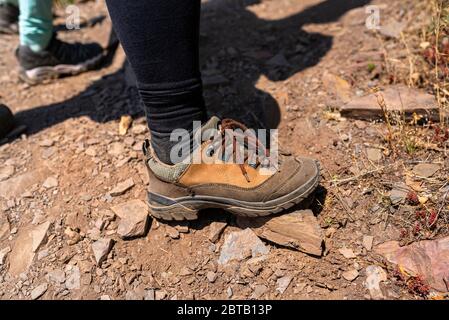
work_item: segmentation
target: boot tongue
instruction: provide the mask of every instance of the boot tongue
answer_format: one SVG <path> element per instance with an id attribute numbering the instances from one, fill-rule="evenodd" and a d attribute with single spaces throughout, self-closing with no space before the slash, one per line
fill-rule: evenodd
<path id="1" fill-rule="evenodd" d="M 199 131 L 200 131 L 202 135 L 201 139 L 201 143 L 210 139 L 210 134 L 212 134 L 212 135 L 219 130 L 219 124 L 221 121 L 221 119 L 215 116 L 212 116 L 201 128 L 201 130 L 196 130 L 194 133 L 194 137 L 198 139 Z"/>

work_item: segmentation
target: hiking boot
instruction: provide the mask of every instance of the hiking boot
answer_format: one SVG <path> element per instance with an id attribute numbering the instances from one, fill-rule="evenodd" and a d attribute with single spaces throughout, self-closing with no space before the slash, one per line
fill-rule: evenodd
<path id="1" fill-rule="evenodd" d="M 104 56 L 102 47 L 96 43 L 83 44 L 79 43 L 70 43 L 62 42 L 54 36 L 46 50 L 39 52 L 34 52 L 27 46 L 20 46 L 17 51 L 16 55 L 21 67 L 20 74 L 20 78 L 24 81 L 33 85 L 64 76 L 75 75 L 94 69 L 101 63 Z"/>
<path id="2" fill-rule="evenodd" d="M 158 160 L 148 141 L 145 142 L 143 147 L 150 180 L 148 199 L 150 211 L 153 216 L 165 220 L 193 220 L 197 218 L 199 210 L 209 208 L 219 208 L 224 209 L 236 215 L 251 217 L 267 216 L 289 208 L 307 198 L 318 186 L 320 179 L 319 167 L 316 160 L 304 158 L 299 158 L 284 152 L 279 152 L 277 169 L 267 174 L 266 166 L 260 163 L 238 162 L 231 163 L 224 159 L 222 152 L 217 151 L 216 137 L 201 137 L 201 153 L 205 158 L 210 157 L 213 162 L 203 161 L 197 164 L 186 161 L 172 165 L 167 165 Z M 213 117 L 202 127 L 202 131 L 211 128 L 215 128 L 219 135 L 223 136 L 230 127 L 245 127 L 232 120 L 223 120 Z M 233 141 L 232 148 L 241 148 L 242 145 L 236 145 Z M 243 144 L 246 151 L 247 145 Z"/>
<path id="3" fill-rule="evenodd" d="M 0 33 L 11 34 L 18 34 L 18 20 L 20 12 L 18 7 L 14 6 L 10 4 L 6 3 L 7 4 L 0 4 Z"/>

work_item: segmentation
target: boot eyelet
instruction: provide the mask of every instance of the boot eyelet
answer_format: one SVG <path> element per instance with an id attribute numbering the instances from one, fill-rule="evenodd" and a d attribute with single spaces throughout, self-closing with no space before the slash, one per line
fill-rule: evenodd
<path id="1" fill-rule="evenodd" d="M 206 154 L 208 157 L 212 157 L 214 155 L 215 151 L 214 147 L 212 145 L 210 146 L 206 149 Z"/>

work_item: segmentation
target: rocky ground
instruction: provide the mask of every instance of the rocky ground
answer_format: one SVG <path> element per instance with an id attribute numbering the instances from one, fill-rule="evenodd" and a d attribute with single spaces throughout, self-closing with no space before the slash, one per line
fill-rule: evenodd
<path id="1" fill-rule="evenodd" d="M 211 114 L 232 117 L 254 126 L 279 127 L 281 144 L 299 154 L 317 158 L 321 161 L 323 181 L 314 198 L 280 216 L 254 221 L 237 218 L 217 210 L 204 211 L 198 221 L 186 223 L 167 223 L 149 218 L 145 203 L 146 187 L 149 183 L 142 160 L 141 143 L 148 134 L 131 72 L 119 47 L 104 69 L 34 87 L 19 82 L 14 53 L 18 38 L 10 35 L 0 35 L 0 99 L 15 112 L 18 124 L 12 136 L 0 145 L 0 299 L 436 299 L 447 298 L 449 276 L 448 229 L 449 209 L 446 199 L 449 192 L 447 146 L 449 135 L 443 123 L 438 123 L 442 100 L 435 97 L 419 56 L 429 45 L 423 35 L 430 22 L 428 8 L 416 1 L 355 0 L 351 1 L 285 0 L 242 1 L 230 0 L 211 0 L 204 3 L 201 32 L 201 54 L 206 100 Z M 109 40 L 110 24 L 104 2 L 80 3 L 84 24 L 81 30 L 59 32 L 67 40 L 98 41 L 114 50 Z M 380 8 L 382 29 L 375 32 L 365 27 L 368 4 Z M 58 10 L 57 24 L 64 24 L 64 11 Z"/>

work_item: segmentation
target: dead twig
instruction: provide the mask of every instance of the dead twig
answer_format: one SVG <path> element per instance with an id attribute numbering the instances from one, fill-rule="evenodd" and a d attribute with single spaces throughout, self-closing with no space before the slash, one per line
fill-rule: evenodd
<path id="1" fill-rule="evenodd" d="M 358 180 L 368 175 L 374 174 L 375 173 L 380 172 L 388 168 L 393 167 L 396 165 L 397 165 L 397 163 L 393 163 L 395 164 L 392 164 L 371 170 L 360 174 L 353 177 L 337 180 L 330 178 L 332 179 L 331 183 L 335 183 L 337 187 L 338 186 L 345 184 L 352 181 Z"/>

